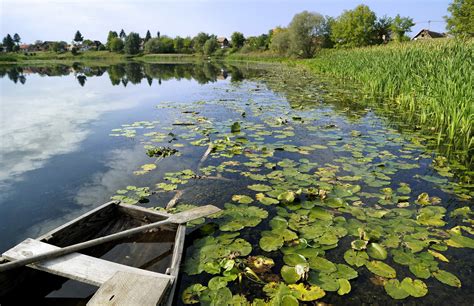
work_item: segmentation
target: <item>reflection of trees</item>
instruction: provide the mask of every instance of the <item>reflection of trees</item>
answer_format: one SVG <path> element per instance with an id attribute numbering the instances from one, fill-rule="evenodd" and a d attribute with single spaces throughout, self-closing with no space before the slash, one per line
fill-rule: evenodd
<path id="1" fill-rule="evenodd" d="M 126 86 L 129 84 L 140 84 L 143 79 L 151 86 L 154 78 L 160 86 L 162 81 L 173 79 L 195 80 L 200 84 L 204 84 L 226 79 L 230 76 L 232 82 L 238 82 L 244 79 L 251 70 L 247 69 L 243 71 L 239 68 L 233 65 L 218 63 L 204 62 L 180 64 L 147 64 L 133 62 L 111 65 L 106 67 L 100 66 L 87 66 L 81 63 L 75 62 L 71 66 L 63 65 L 50 65 L 46 67 L 34 67 L 6 66 L 0 67 L 0 77 L 7 77 L 15 83 L 19 82 L 25 84 L 27 74 L 36 74 L 50 76 L 63 76 L 74 74 L 81 86 L 84 86 L 88 77 L 101 76 L 107 73 L 112 85 L 119 85 Z"/>

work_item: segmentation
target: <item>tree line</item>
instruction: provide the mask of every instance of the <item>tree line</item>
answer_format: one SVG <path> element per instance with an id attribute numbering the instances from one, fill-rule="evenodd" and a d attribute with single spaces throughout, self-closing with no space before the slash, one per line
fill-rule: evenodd
<path id="1" fill-rule="evenodd" d="M 404 41 L 410 39 L 406 34 L 415 25 L 412 18 L 398 15 L 393 18 L 385 16 L 379 17 L 366 5 L 359 5 L 353 9 L 344 11 L 339 17 L 324 16 L 318 13 L 305 11 L 295 15 L 290 23 L 285 28 L 280 26 L 258 36 L 245 37 L 241 32 L 234 32 L 231 36 L 228 44 L 219 43 L 216 35 L 201 32 L 193 37 L 172 37 L 161 35 L 158 30 L 155 36 L 148 30 L 143 38 L 136 32 L 126 33 L 123 29 L 119 32 L 109 31 L 105 44 L 85 39 L 79 31 L 75 33 L 71 50 L 75 55 L 83 46 L 97 50 L 106 50 L 133 55 L 141 53 L 149 54 L 168 53 L 213 55 L 239 51 L 243 53 L 265 51 L 269 50 L 282 56 L 291 56 L 305 58 L 312 57 L 320 48 L 339 48 L 358 47 L 386 43 L 390 41 Z M 455 36 L 474 37 L 474 0 L 454 0 L 448 7 L 449 16 L 445 16 L 448 31 Z M 9 33 L 3 40 L 3 46 L 7 52 L 19 50 L 20 36 L 15 33 L 12 38 Z M 68 44 L 64 42 L 54 42 L 49 47 L 50 51 L 61 52 L 66 50 Z"/>

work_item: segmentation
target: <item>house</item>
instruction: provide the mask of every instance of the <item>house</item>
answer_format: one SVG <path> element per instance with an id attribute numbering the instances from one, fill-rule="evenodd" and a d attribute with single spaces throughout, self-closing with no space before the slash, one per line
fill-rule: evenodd
<path id="1" fill-rule="evenodd" d="M 228 39 L 224 37 L 218 37 L 217 39 L 218 45 L 219 43 L 220 48 L 226 48 L 230 47 L 230 45 Z"/>
<path id="2" fill-rule="evenodd" d="M 445 38 L 446 36 L 446 34 L 442 33 L 440 33 L 428 30 L 429 29 L 422 29 L 421 31 L 412 38 L 412 40 L 434 39 L 437 38 Z"/>
<path id="3" fill-rule="evenodd" d="M 23 52 L 31 52 L 33 49 L 31 45 L 27 44 L 20 44 L 19 47 L 20 51 Z"/>

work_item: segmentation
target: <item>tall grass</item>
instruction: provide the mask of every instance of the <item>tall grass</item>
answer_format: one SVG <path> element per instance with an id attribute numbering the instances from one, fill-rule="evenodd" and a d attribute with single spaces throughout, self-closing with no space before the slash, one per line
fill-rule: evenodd
<path id="1" fill-rule="evenodd" d="M 471 161 L 474 148 L 473 130 L 474 129 L 474 40 L 466 41 L 457 41 L 450 39 L 438 40 L 389 45 L 346 50 L 331 50 L 322 53 L 315 58 L 304 62 L 304 64 L 317 72 L 328 74 L 357 81 L 363 90 L 376 97 L 384 97 L 378 101 L 383 101 L 392 109 L 396 109 L 403 120 L 410 120 L 436 134 L 439 144 L 448 144 L 455 150 L 460 150 L 467 154 L 467 159 Z"/>

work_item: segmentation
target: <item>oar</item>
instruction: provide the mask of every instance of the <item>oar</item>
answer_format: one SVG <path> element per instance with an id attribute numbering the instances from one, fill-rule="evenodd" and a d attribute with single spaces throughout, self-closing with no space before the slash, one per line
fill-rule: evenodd
<path id="1" fill-rule="evenodd" d="M 182 224 L 192 220 L 207 216 L 220 211 L 220 209 L 212 205 L 206 205 L 169 216 L 167 219 L 153 223 L 130 229 L 109 235 L 90 240 L 40 254 L 22 259 L 16 260 L 0 265 L 0 272 L 6 271 L 23 266 L 48 259 L 50 259 L 65 255 L 94 246 L 130 236 L 136 234 L 155 228 L 162 225 L 174 223 L 177 224 Z"/>

